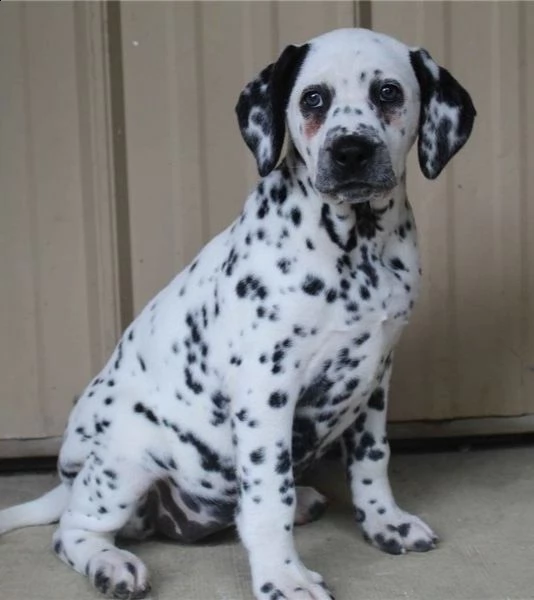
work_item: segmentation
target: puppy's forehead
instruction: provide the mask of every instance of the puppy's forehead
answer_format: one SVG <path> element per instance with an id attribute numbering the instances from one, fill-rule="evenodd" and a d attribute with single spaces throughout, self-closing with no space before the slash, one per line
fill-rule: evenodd
<path id="1" fill-rule="evenodd" d="M 331 81 L 341 78 L 351 81 L 357 81 L 364 71 L 368 77 L 374 77 L 375 71 L 380 71 L 385 77 L 396 77 L 410 85 L 416 85 L 415 76 L 412 69 L 409 56 L 409 47 L 389 36 L 364 29 L 342 29 L 333 31 L 310 40 L 310 49 L 301 69 L 296 84 L 308 85 L 313 79 Z"/>

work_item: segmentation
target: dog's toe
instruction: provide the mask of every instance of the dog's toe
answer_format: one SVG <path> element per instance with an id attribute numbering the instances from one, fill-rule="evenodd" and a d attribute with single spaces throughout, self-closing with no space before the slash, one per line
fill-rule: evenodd
<path id="1" fill-rule="evenodd" d="M 91 581 L 96 589 L 105 596 L 122 600 L 132 600 L 144 598 L 149 594 L 151 588 L 146 567 L 137 557 L 126 551 L 116 549 L 105 552 L 101 552 L 91 559 L 89 567 L 89 574 Z"/>

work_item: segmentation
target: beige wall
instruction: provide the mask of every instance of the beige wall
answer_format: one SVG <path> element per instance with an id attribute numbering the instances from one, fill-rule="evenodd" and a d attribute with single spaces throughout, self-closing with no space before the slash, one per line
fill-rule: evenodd
<path id="1" fill-rule="evenodd" d="M 29 5 L 17 2 L 0 5 L 0 419 L 0 438 L 46 438 L 61 433 L 72 400 L 112 347 L 118 331 L 118 319 L 111 173 L 107 153 L 110 126 L 106 119 L 106 91 L 103 85 L 104 48 L 93 43 L 100 38 L 97 6 L 90 13 L 86 4 L 38 3 Z"/>
<path id="2" fill-rule="evenodd" d="M 55 446 L 73 397 L 103 362 L 122 327 L 169 278 L 193 257 L 203 243 L 234 219 L 257 174 L 235 124 L 233 110 L 240 88 L 289 42 L 299 42 L 328 29 L 360 23 L 424 46 L 472 91 L 479 115 L 472 141 L 435 183 L 423 180 L 412 155 L 409 184 L 419 226 L 425 271 L 423 294 L 415 316 L 397 354 L 391 417 L 398 421 L 534 414 L 533 257 L 534 209 L 532 164 L 534 147 L 534 5 L 528 3 L 354 2 L 128 2 L 119 6 L 77 2 L 15 3 L 0 5 L 0 294 L 0 454 L 50 451 L 41 446 L 2 444 L 2 440 L 17 438 L 50 438 Z M 485 420 L 487 430 L 504 431 L 512 421 Z M 519 428 L 530 428 L 531 419 L 513 420 Z"/>
<path id="3" fill-rule="evenodd" d="M 426 47 L 469 88 L 479 112 L 474 135 L 465 149 L 436 182 L 423 181 L 412 156 L 410 187 L 421 238 L 424 266 L 424 291 L 417 312 L 397 355 L 393 419 L 447 418 L 526 414 L 534 412 L 534 175 L 530 166 L 534 157 L 534 4 L 521 2 L 390 2 L 373 4 L 373 27 Z"/>

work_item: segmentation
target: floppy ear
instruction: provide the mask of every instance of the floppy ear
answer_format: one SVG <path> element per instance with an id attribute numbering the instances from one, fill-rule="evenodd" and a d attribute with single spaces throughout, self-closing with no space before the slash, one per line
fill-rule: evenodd
<path id="1" fill-rule="evenodd" d="M 421 170 L 428 179 L 435 179 L 448 162 L 462 147 L 470 136 L 476 114 L 475 108 L 469 94 L 454 78 L 448 71 L 435 63 L 427 51 L 423 49 L 410 50 L 410 60 L 420 87 L 421 105 L 419 123 L 418 154 Z"/>
<path id="2" fill-rule="evenodd" d="M 257 78 L 250 82 L 240 95 L 236 108 L 237 117 L 242 136 L 256 159 L 259 173 L 263 177 L 270 173 L 275 167 L 279 160 L 285 134 L 285 113 L 292 88 L 301 66 L 308 52 L 309 44 L 297 47 L 290 45 L 283 51 L 276 63 L 271 64 L 261 71 Z"/>

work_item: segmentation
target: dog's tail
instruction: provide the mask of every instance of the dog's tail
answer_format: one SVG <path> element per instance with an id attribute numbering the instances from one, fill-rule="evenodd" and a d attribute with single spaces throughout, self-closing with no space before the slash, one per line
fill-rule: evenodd
<path id="1" fill-rule="evenodd" d="M 37 499 L 0 511 L 0 535 L 12 530 L 23 527 L 49 524 L 58 521 L 66 508 L 70 495 L 70 490 L 63 484 L 61 484 Z"/>

